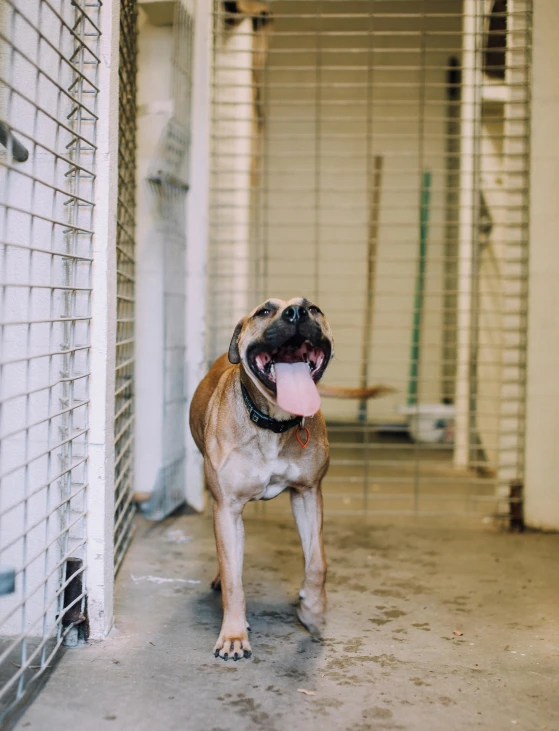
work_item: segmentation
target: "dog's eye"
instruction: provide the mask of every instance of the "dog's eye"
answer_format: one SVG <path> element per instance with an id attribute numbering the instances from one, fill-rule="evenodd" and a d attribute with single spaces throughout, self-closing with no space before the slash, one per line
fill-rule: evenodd
<path id="1" fill-rule="evenodd" d="M 317 307 L 313 305 L 309 307 L 309 311 L 314 314 L 323 314 L 321 310 Z"/>
<path id="2" fill-rule="evenodd" d="M 267 308 L 262 308 L 262 309 L 256 312 L 255 315 L 259 317 L 263 317 L 267 316 L 271 314 L 271 310 Z"/>

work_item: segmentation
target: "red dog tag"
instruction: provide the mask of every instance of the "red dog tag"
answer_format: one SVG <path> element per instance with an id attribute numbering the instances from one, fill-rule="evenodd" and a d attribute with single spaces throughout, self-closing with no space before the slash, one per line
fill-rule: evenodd
<path id="1" fill-rule="evenodd" d="M 310 433 L 308 428 L 304 426 L 301 426 L 297 428 L 296 434 L 296 438 L 298 442 L 304 450 L 307 447 L 310 439 Z M 299 434 L 300 431 L 305 431 L 306 433 L 306 440 L 303 442 L 300 437 Z"/>

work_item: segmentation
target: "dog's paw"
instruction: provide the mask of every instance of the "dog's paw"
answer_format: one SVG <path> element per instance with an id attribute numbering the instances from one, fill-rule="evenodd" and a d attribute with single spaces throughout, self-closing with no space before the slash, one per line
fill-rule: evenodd
<path id="1" fill-rule="evenodd" d="M 321 638 L 326 625 L 326 619 L 325 612 L 321 611 L 313 611 L 303 599 L 297 609 L 297 615 L 300 622 L 309 632 L 312 636 L 319 639 Z"/>
<path id="2" fill-rule="evenodd" d="M 252 650 L 246 632 L 242 633 L 238 633 L 237 636 L 231 636 L 229 632 L 228 634 L 221 633 L 214 648 L 214 653 L 215 657 L 219 657 L 226 661 L 230 658 L 234 660 L 245 658 L 250 658 L 252 654 Z"/>

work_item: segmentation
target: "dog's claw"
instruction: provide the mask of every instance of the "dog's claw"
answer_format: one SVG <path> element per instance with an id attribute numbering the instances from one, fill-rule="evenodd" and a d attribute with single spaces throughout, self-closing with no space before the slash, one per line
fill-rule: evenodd
<path id="1" fill-rule="evenodd" d="M 221 634 L 214 648 L 214 655 L 224 660 L 232 659 L 236 661 L 250 656 L 251 652 L 251 648 L 246 633 L 235 636 L 230 639 Z"/>

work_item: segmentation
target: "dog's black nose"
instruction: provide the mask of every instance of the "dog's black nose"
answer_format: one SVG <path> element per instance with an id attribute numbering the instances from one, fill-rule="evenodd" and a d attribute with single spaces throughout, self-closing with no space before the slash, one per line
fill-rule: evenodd
<path id="1" fill-rule="evenodd" d="M 286 308 L 283 312 L 282 317 L 289 322 L 294 324 L 306 319 L 308 316 L 308 312 L 306 308 L 302 306 L 298 305 L 293 305 Z"/>

